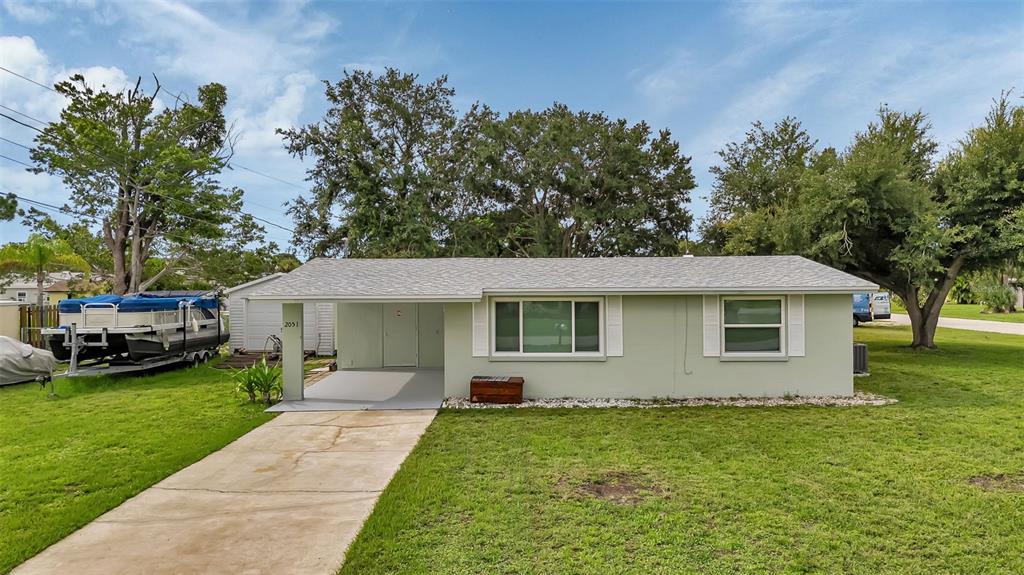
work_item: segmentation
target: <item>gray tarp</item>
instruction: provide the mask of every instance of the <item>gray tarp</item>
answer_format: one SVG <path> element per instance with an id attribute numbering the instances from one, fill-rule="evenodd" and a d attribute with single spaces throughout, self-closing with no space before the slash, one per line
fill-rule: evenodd
<path id="1" fill-rule="evenodd" d="M 50 376 L 57 363 L 53 354 L 49 351 L 33 347 L 8 337 L 0 336 L 0 384 L 8 384 L 35 380 L 36 376 Z"/>

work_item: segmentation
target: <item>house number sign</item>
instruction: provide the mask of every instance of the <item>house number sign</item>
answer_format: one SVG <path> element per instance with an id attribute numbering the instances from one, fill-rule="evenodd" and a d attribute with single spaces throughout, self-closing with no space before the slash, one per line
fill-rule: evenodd
<path id="1" fill-rule="evenodd" d="M 294 321 L 288 321 L 284 322 L 284 328 L 298 327 L 298 322 Z"/>

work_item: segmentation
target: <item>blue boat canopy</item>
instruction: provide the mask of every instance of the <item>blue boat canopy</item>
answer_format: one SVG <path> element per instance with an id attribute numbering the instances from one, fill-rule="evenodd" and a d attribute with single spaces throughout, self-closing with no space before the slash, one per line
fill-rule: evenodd
<path id="1" fill-rule="evenodd" d="M 134 312 L 159 311 L 171 311 L 179 309 L 183 302 L 190 303 L 194 308 L 209 309 L 216 309 L 218 305 L 217 299 L 213 297 L 199 297 L 195 296 L 183 297 L 164 297 L 157 294 L 140 293 L 127 296 L 111 295 L 102 295 L 83 298 L 67 299 L 60 302 L 57 307 L 61 313 L 80 313 L 83 305 L 88 304 L 116 304 L 119 311 Z"/>
<path id="2" fill-rule="evenodd" d="M 176 310 L 183 305 L 190 304 L 195 308 L 216 309 L 218 301 L 214 298 L 188 297 L 161 297 L 143 293 L 125 297 L 118 306 L 119 311 L 139 312 L 150 311 L 171 311 Z"/>
<path id="3" fill-rule="evenodd" d="M 64 313 L 80 313 L 82 305 L 90 303 L 115 304 L 120 304 L 123 299 L 123 296 L 108 294 L 82 298 L 66 299 L 59 302 L 58 307 L 59 312 Z"/>

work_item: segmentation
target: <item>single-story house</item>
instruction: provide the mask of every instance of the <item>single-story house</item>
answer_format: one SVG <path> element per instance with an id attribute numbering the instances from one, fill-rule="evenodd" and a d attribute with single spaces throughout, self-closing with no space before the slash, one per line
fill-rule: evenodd
<path id="1" fill-rule="evenodd" d="M 231 350 L 267 351 L 273 348 L 271 335 L 281 336 L 281 305 L 265 301 L 248 301 L 248 295 L 266 286 L 270 282 L 285 274 L 276 273 L 226 289 L 230 337 L 229 346 Z M 315 351 L 317 355 L 333 355 L 335 351 L 335 324 L 334 317 L 335 311 L 333 303 L 321 303 L 311 302 L 304 306 L 303 322 L 305 331 L 303 339 L 306 350 Z"/>
<path id="2" fill-rule="evenodd" d="M 248 292 L 246 301 L 281 307 L 285 400 L 303 399 L 301 350 L 306 332 L 304 304 L 333 304 L 336 320 L 338 363 L 341 370 L 433 369 L 443 371 L 443 396 L 468 397 L 471 376 L 523 376 L 525 397 L 657 398 L 808 395 L 849 395 L 853 394 L 851 293 L 877 290 L 877 285 L 798 256 L 746 256 L 742 257 L 684 257 L 532 259 L 465 258 L 431 259 L 315 259 Z"/>
<path id="3" fill-rule="evenodd" d="M 29 277 L 15 276 L 0 289 L 0 300 L 16 301 L 28 304 L 36 304 L 38 295 L 38 285 L 35 279 Z M 81 276 L 70 272 L 55 272 L 48 275 L 44 288 L 46 303 L 54 305 L 69 297 L 70 291 L 68 282 Z"/>

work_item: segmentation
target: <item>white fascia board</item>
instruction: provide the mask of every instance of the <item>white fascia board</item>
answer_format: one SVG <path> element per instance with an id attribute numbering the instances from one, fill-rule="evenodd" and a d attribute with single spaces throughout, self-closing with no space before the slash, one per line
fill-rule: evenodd
<path id="1" fill-rule="evenodd" d="M 308 303 L 317 302 L 330 303 L 337 302 L 360 303 L 385 303 L 389 302 L 430 303 L 467 303 L 478 302 L 483 298 L 460 295 L 443 295 L 439 296 L 405 295 L 384 296 L 380 295 L 347 295 L 343 296 L 321 295 L 251 295 L 243 299 L 284 303 Z"/>
<path id="2" fill-rule="evenodd" d="M 230 294 L 237 291 L 242 290 L 285 275 L 285 272 L 276 272 L 276 273 L 260 278 L 235 286 L 223 290 L 225 294 Z"/>
<path id="3" fill-rule="evenodd" d="M 604 288 L 598 289 L 592 288 L 570 289 L 563 288 L 553 289 L 509 289 L 483 290 L 487 296 L 506 296 L 547 294 L 588 295 L 626 294 L 635 295 L 678 295 L 723 294 L 737 295 L 754 294 L 805 294 L 810 295 L 833 294 L 848 294 L 877 291 L 879 286 L 838 286 L 831 287 L 801 288 L 797 287 L 733 288 L 709 287 L 691 288 Z"/>

